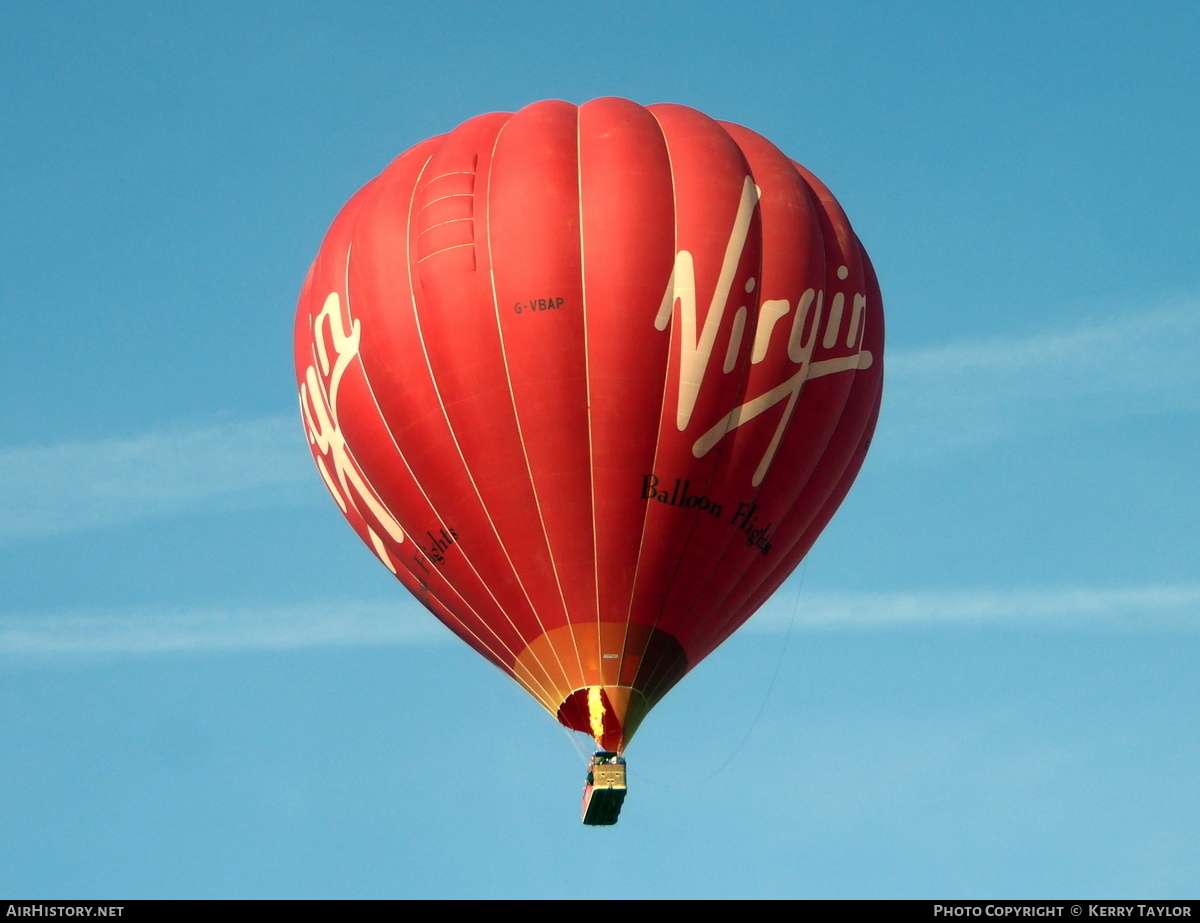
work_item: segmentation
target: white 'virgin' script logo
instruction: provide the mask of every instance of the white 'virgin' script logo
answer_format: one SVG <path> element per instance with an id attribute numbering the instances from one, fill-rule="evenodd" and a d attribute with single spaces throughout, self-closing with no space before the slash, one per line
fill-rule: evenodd
<path id="1" fill-rule="evenodd" d="M 300 404 L 309 442 L 319 453 L 314 455 L 320 473 L 340 509 L 345 513 L 349 503 L 364 520 L 373 549 L 382 562 L 395 574 L 396 569 L 380 537 L 363 514 L 360 503 L 367 508 L 388 536 L 398 544 L 404 541 L 404 532 L 376 495 L 351 455 L 339 423 L 337 405 L 338 391 L 345 372 L 357 355 L 361 336 L 360 322 L 346 314 L 351 326 L 345 327 L 338 293 L 328 295 L 321 310 L 313 320 L 313 362 L 307 368 L 304 382 L 300 387 Z M 332 365 L 326 345 L 327 335 L 334 354 Z"/>
<path id="2" fill-rule="evenodd" d="M 681 433 L 688 427 L 728 304 L 734 277 L 744 249 L 760 190 L 749 176 L 744 182 L 739 205 L 703 329 L 697 334 L 696 288 L 693 256 L 688 250 L 679 250 L 654 326 L 665 331 L 677 307 L 681 338 L 680 369 L 676 426 Z M 702 458 L 726 436 L 782 401 L 787 402 L 771 441 L 751 480 L 758 487 L 769 469 L 794 410 L 805 381 L 840 372 L 869 368 L 873 361 L 871 352 L 860 348 L 847 356 L 811 361 L 821 323 L 825 292 L 808 288 L 797 301 L 786 349 L 794 371 L 780 384 L 734 408 L 693 443 L 693 456 Z M 787 299 L 767 300 L 761 304 L 751 355 L 752 364 L 761 363 L 768 355 L 774 328 L 793 308 Z M 723 373 L 734 370 L 743 339 L 748 311 L 744 305 L 734 313 L 730 342 L 724 359 Z M 836 346 L 846 302 L 846 294 L 838 291 L 832 298 L 822 343 L 825 350 Z M 850 349 L 860 346 L 866 296 L 858 292 L 852 298 L 850 319 L 844 343 Z M 803 337 L 810 309 L 814 315 L 808 340 Z M 757 280 L 750 278 L 744 287 L 747 294 L 753 291 Z M 848 277 L 848 267 L 838 267 L 839 280 Z"/>

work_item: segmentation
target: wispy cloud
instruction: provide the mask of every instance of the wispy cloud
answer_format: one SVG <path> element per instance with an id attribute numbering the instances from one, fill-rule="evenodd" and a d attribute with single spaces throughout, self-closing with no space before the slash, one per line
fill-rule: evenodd
<path id="1" fill-rule="evenodd" d="M 757 630 L 772 631 L 785 628 L 794 621 L 796 628 L 862 628 L 929 624 L 1082 626 L 1093 625 L 1133 628 L 1200 630 L 1200 583 L 1117 588 L 1063 587 L 1059 588 L 990 590 L 939 590 L 869 594 L 802 593 L 798 599 L 785 589 L 749 623 Z"/>
<path id="2" fill-rule="evenodd" d="M 1061 332 L 1045 333 L 1024 338 L 948 345 L 889 353 L 884 405 L 877 448 L 904 455 L 929 455 L 959 446 L 976 445 L 1031 432 L 1136 414 L 1200 411 L 1200 304 L 1183 304 Z"/>
<path id="3" fill-rule="evenodd" d="M 148 433 L 130 438 L 48 446 L 0 449 L 0 542 L 57 534 L 189 510 L 222 498 L 237 496 L 242 505 L 278 502 L 282 497 L 303 495 L 300 485 L 312 486 L 314 474 L 303 447 L 303 436 L 297 418 L 270 417 L 257 420 L 181 431 Z"/>
<path id="4" fill-rule="evenodd" d="M 63 655 L 142 655 L 178 652 L 225 652 L 336 646 L 362 646 L 425 643 L 452 637 L 432 617 L 398 600 L 391 603 L 339 603 L 270 607 L 224 607 L 175 609 L 149 608 L 89 608 L 61 612 L 0 614 L 0 657 L 39 657 Z"/>
<path id="5" fill-rule="evenodd" d="M 94 608 L 65 611 L 0 614 L 0 657 L 39 658 L 66 656 L 137 656 L 191 652 L 242 652 L 320 647 L 422 644 L 451 640 L 451 634 L 408 600 L 384 602 L 354 602 L 270 607 Z M 1077 588 L 1003 590 L 965 590 L 867 594 L 802 594 L 798 602 L 785 590 L 746 626 L 758 632 L 786 631 L 794 623 L 796 630 L 867 629 L 931 624 L 992 625 L 1096 626 L 1156 630 L 1200 630 L 1200 584 L 1107 589 Z"/>

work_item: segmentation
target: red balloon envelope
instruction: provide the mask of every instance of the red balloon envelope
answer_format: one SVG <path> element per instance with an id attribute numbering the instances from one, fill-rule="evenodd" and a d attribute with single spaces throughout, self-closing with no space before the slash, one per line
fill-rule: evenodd
<path id="1" fill-rule="evenodd" d="M 303 422 L 322 478 L 355 531 L 408 589 L 455 633 L 527 690 L 566 726 L 592 734 L 603 748 L 621 752 L 650 708 L 686 673 L 753 614 L 798 564 L 845 496 L 862 462 L 876 421 L 882 389 L 882 301 L 869 260 L 835 199 L 817 179 L 756 133 L 678 105 L 641 106 L 611 97 L 576 106 L 555 100 L 477 118 L 408 150 L 347 203 L 328 233 L 302 290 L 294 333 Z"/>

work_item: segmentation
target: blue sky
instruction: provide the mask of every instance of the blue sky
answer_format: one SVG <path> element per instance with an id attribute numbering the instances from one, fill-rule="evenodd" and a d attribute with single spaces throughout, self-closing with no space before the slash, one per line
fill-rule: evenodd
<path id="1" fill-rule="evenodd" d="M 1068 897 L 1195 897 L 1199 870 L 1200 552 L 1196 479 L 1200 434 L 1199 8 L 1192 4 L 593 4 L 448 4 L 6 4 L 0 12 L 0 306 L 8 397 L 0 410 L 0 897 Z M 820 176 L 840 199 L 878 269 L 888 317 L 888 374 L 878 436 L 856 487 L 804 565 L 768 606 L 655 709 L 629 752 L 632 792 L 616 829 L 579 826 L 580 748 L 532 700 L 434 623 L 357 541 L 322 488 L 305 450 L 292 384 L 290 327 L 301 280 L 343 201 L 405 148 L 481 112 L 606 95 L 684 103 L 759 131 Z"/>

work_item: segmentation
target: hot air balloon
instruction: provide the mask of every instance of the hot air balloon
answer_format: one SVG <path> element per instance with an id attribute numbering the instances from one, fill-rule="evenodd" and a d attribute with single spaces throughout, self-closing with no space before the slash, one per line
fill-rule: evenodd
<path id="1" fill-rule="evenodd" d="M 881 402 L 883 330 L 881 297 L 871 264 L 836 200 L 819 180 L 757 133 L 681 106 L 605 98 L 581 105 L 545 100 L 515 112 L 482 115 L 406 151 L 354 196 L 334 220 L 304 284 L 295 323 L 295 354 L 303 422 L 320 475 L 349 523 L 382 563 L 450 630 L 516 681 L 566 727 L 592 735 L 604 754 L 597 765 L 623 768 L 622 752 L 655 702 L 758 609 L 800 562 L 847 493 L 867 451 Z"/>

